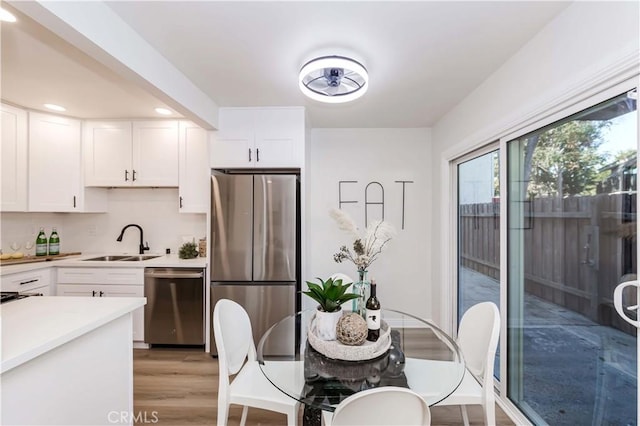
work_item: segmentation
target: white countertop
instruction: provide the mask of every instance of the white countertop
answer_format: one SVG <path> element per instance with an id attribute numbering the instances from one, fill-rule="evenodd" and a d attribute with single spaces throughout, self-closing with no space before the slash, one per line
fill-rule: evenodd
<path id="1" fill-rule="evenodd" d="M 5 303 L 0 306 L 1 349 L 0 358 L 0 374 L 8 371 L 99 327 L 146 304 L 146 298 L 138 297 L 85 298 L 56 296 L 52 297 L 43 296 L 41 297 L 30 297 Z"/>
<path id="2" fill-rule="evenodd" d="M 3 275 L 29 271 L 51 267 L 106 267 L 129 268 L 162 267 L 205 268 L 207 265 L 207 257 L 200 257 L 193 259 L 180 259 L 177 254 L 161 255 L 150 253 L 145 253 L 145 255 L 158 255 L 159 257 L 152 259 L 141 261 L 89 261 L 83 260 L 108 255 L 124 255 L 137 256 L 137 253 L 94 253 L 77 256 L 71 256 L 52 261 L 29 263 L 4 266 L 0 268 L 0 276 Z"/>
<path id="3" fill-rule="evenodd" d="M 55 266 L 66 267 L 72 266 L 75 267 L 81 266 L 98 267 L 116 267 L 121 268 L 134 267 L 186 267 L 203 268 L 207 266 L 207 258 L 203 257 L 199 257 L 192 259 L 180 259 L 177 254 L 161 255 L 152 259 L 141 261 L 94 261 L 84 260 L 106 255 L 123 255 L 123 253 L 99 253 L 97 254 L 89 254 L 78 256 L 69 257 L 55 261 Z M 138 254 L 125 253 L 124 255 L 137 256 Z M 151 253 L 145 253 L 145 255 L 158 255 Z"/>

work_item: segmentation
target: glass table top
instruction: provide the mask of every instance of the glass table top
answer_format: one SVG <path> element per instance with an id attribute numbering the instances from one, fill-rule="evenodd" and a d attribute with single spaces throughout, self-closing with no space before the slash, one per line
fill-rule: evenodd
<path id="1" fill-rule="evenodd" d="M 430 406 L 438 403 L 452 393 L 461 383 L 465 370 L 464 360 L 457 344 L 445 333 L 432 323 L 405 313 L 388 309 L 382 309 L 382 318 L 391 328 L 391 346 L 384 354 L 377 358 L 365 361 L 343 361 L 328 358 L 311 347 L 307 341 L 307 332 L 316 310 L 303 311 L 285 318 L 271 327 L 260 340 L 257 350 L 260 368 L 269 381 L 282 392 L 308 406 L 330 412 L 345 398 L 359 391 L 381 386 L 397 386 L 410 388 L 422 396 Z"/>

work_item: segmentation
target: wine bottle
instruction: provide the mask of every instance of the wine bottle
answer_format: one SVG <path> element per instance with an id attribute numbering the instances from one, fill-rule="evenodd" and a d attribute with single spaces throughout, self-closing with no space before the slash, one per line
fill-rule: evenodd
<path id="1" fill-rule="evenodd" d="M 381 322 L 381 307 L 376 295 L 376 284 L 374 279 L 371 279 L 370 288 L 370 296 L 366 302 L 366 318 L 368 330 L 367 339 L 368 341 L 375 342 L 379 338 Z"/>
<path id="2" fill-rule="evenodd" d="M 48 254 L 51 255 L 58 255 L 60 252 L 60 241 L 59 236 L 55 227 L 54 227 L 50 236 L 48 242 Z"/>
<path id="3" fill-rule="evenodd" d="M 46 256 L 47 254 L 47 239 L 46 235 L 44 231 L 44 227 L 40 227 L 40 230 L 38 235 L 36 239 L 36 256 Z"/>

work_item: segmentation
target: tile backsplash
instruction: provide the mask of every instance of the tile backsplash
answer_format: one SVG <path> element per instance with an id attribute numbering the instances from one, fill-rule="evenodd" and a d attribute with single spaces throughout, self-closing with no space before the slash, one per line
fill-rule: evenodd
<path id="1" fill-rule="evenodd" d="M 197 241 L 205 236 L 207 227 L 205 214 L 187 214 L 178 212 L 178 190 L 174 188 L 115 188 L 109 190 L 108 213 L 3 213 L 0 217 L 0 246 L 5 254 L 12 252 L 10 244 L 15 241 L 21 245 L 20 251 L 26 252 L 24 246 L 27 240 L 35 241 L 39 228 L 43 225 L 46 235 L 50 235 L 52 227 L 56 227 L 61 239 L 61 253 L 70 252 L 97 253 L 116 252 L 137 253 L 140 235 L 136 228 L 128 228 L 121 242 L 115 241 L 124 226 L 133 223 L 140 225 L 144 231 L 144 240 L 148 241 L 151 253 L 164 253 L 168 247 L 174 254 L 187 238 Z M 35 253 L 33 247 L 30 252 Z"/>

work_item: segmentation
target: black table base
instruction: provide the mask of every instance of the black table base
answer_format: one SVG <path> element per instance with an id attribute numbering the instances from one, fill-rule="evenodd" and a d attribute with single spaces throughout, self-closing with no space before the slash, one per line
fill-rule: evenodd
<path id="1" fill-rule="evenodd" d="M 308 342 L 304 356 L 305 370 L 305 388 L 303 394 L 310 403 L 304 405 L 303 426 L 320 426 L 322 422 L 322 410 L 314 407 L 321 405 L 338 405 L 341 401 L 357 392 L 382 386 L 394 386 L 408 388 L 407 379 L 403 372 L 405 359 L 401 348 L 399 332 L 392 330 L 391 335 L 392 343 L 389 349 L 384 355 L 372 360 L 356 362 L 329 359 L 312 348 Z"/>
<path id="2" fill-rule="evenodd" d="M 322 410 L 312 407 L 308 405 L 305 405 L 303 415 L 303 426 L 321 426 L 322 422 Z"/>

